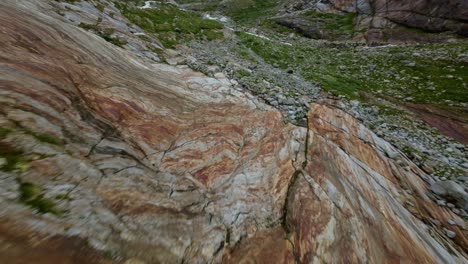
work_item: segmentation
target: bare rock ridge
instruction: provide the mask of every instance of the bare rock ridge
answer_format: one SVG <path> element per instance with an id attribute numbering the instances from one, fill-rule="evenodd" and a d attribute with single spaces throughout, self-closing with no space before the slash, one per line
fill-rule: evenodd
<path id="1" fill-rule="evenodd" d="M 323 101 L 311 105 L 307 129 L 285 123 L 280 113 L 249 94 L 234 89 L 227 77 L 210 78 L 185 66 L 170 66 L 139 57 L 69 23 L 54 12 L 48 1 L 5 0 L 0 2 L 0 168 L 0 263 L 244 263 L 252 261 L 263 263 L 466 263 L 468 246 L 467 222 L 446 208 L 438 206 L 428 195 L 429 178 L 403 154 L 369 130 L 350 115 Z"/>

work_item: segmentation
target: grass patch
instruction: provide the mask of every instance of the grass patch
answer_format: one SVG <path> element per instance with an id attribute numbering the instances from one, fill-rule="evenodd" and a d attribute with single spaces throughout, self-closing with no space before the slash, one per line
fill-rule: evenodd
<path id="1" fill-rule="evenodd" d="M 311 26 L 314 26 L 323 31 L 324 37 L 330 39 L 347 38 L 351 38 L 355 32 L 355 20 L 357 16 L 357 13 L 348 13 L 341 15 L 339 14 L 325 13 L 314 11 L 309 11 L 304 14 L 305 21 L 306 20 L 309 22 Z"/>
<path id="2" fill-rule="evenodd" d="M 351 39 L 356 31 L 355 28 L 355 19 L 357 15 L 356 13 L 349 13 L 342 15 L 336 14 L 320 13 L 316 11 L 298 15 L 295 17 L 289 17 L 273 19 L 268 23 L 264 23 L 264 25 L 280 33 L 296 32 L 305 37 L 315 39 L 342 40 Z M 285 30 L 284 28 L 288 28 L 290 30 Z"/>
<path id="3" fill-rule="evenodd" d="M 276 14 L 278 6 L 282 3 L 278 0 L 229 0 L 231 1 L 226 1 L 222 7 L 223 13 L 231 18 L 235 21 L 242 24 L 256 22 L 254 23 L 259 23 L 263 20 L 268 17 L 274 16 Z"/>
<path id="4" fill-rule="evenodd" d="M 391 107 L 383 105 L 378 105 L 379 109 L 379 113 L 386 116 L 402 116 L 406 114 L 407 113 L 402 110 L 401 110 Z"/>
<path id="5" fill-rule="evenodd" d="M 296 33 L 297 31 L 289 27 L 285 26 L 278 22 L 278 19 L 264 19 L 260 24 L 260 26 L 261 28 L 273 31 L 273 33 L 279 33 L 285 35 L 285 34 Z"/>
<path id="6" fill-rule="evenodd" d="M 170 4 L 158 4 L 156 8 L 146 9 L 138 9 L 119 2 L 116 6 L 121 10 L 122 14 L 132 22 L 140 27 L 148 33 L 154 33 L 166 48 L 172 48 L 178 44 L 188 42 L 192 40 L 210 40 L 221 39 L 224 35 L 217 30 L 224 28 L 222 24 L 213 20 L 204 19 L 199 15 L 192 12 L 181 10 L 175 6 Z"/>
<path id="7" fill-rule="evenodd" d="M 221 0 L 204 0 L 206 1 L 198 0 L 176 0 L 177 3 L 183 5 L 189 5 L 194 10 L 207 12 L 208 11 L 216 11 L 219 7 L 220 2 L 221 4 Z"/>
<path id="8" fill-rule="evenodd" d="M 366 48 L 343 44 L 315 44 L 311 41 L 303 42 L 293 42 L 292 46 L 285 45 L 275 41 L 271 41 L 244 33 L 239 31 L 240 45 L 237 49 L 240 57 L 246 57 L 248 48 L 259 56 L 266 62 L 283 70 L 291 69 L 305 79 L 319 85 L 325 90 L 354 99 L 363 99 L 359 97 L 360 92 L 372 94 L 377 97 L 389 97 L 405 99 L 418 103 L 428 103 L 442 105 L 453 103 L 463 103 L 468 101 L 468 62 L 459 59 L 461 54 L 468 54 L 468 47 L 462 43 L 440 44 L 427 44 L 415 46 L 375 48 Z"/>
<path id="9" fill-rule="evenodd" d="M 251 76 L 251 73 L 248 71 L 244 69 L 240 69 L 236 71 L 235 72 L 234 74 L 235 78 L 240 79 L 244 77 L 248 77 Z"/>

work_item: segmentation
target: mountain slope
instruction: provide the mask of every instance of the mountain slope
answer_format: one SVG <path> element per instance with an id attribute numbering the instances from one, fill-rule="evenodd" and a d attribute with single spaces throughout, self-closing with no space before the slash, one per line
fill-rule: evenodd
<path id="1" fill-rule="evenodd" d="M 117 42 L 88 32 L 58 14 L 66 9 L 52 1 L 7 0 L 0 3 L 0 52 L 1 130 L 0 137 L 2 164 L 0 172 L 0 262 L 21 263 L 32 261 L 71 263 L 81 260 L 88 263 L 203 263 L 240 262 L 245 261 L 293 263 L 325 262 L 380 263 L 384 262 L 465 263 L 468 244 L 465 221 L 447 208 L 437 206 L 427 193 L 431 179 L 403 154 L 362 125 L 357 119 L 333 106 L 334 102 L 324 100 L 311 105 L 305 128 L 286 123 L 279 111 L 263 103 L 247 92 L 233 87 L 233 82 L 219 72 L 214 79 L 182 65 L 176 66 L 157 62 L 159 55 L 147 50 L 133 26 L 109 1 L 102 12 L 112 10 L 115 23 L 127 30 L 118 36 L 127 43 L 124 50 Z M 99 9 L 87 3 L 82 5 L 92 11 L 85 14 L 90 16 Z"/>
<path id="2" fill-rule="evenodd" d="M 238 22 L 251 24 L 274 18 L 275 23 L 288 27 L 307 37 L 317 39 L 346 40 L 352 37 L 356 40 L 364 41 L 369 44 L 419 42 L 435 42 L 453 39 L 455 35 L 468 37 L 468 2 L 461 0 L 452 0 L 436 1 L 426 0 L 410 1 L 388 0 L 327 0 L 323 1 L 311 0 L 270 0 L 266 1 L 246 0 L 202 1 L 181 0 L 175 1 L 195 10 L 201 10 L 210 11 L 217 10 L 232 18 Z M 430 36 L 425 32 L 438 33 L 450 33 Z M 345 35 L 335 33 L 345 31 Z M 347 23 L 338 23 L 343 19 Z"/>

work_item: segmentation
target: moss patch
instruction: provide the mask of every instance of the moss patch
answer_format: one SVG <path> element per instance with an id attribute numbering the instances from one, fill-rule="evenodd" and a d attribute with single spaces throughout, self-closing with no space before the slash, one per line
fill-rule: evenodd
<path id="1" fill-rule="evenodd" d="M 98 25 L 96 24 L 92 24 L 80 23 L 78 26 L 86 30 L 91 30 L 98 31 L 99 29 Z"/>
<path id="2" fill-rule="evenodd" d="M 99 20 L 97 24 L 90 24 L 80 23 L 79 26 L 84 29 L 94 31 L 97 35 L 101 37 L 108 42 L 109 42 L 119 47 L 123 47 L 123 45 L 127 44 L 127 42 L 116 37 L 111 36 L 113 35 L 115 31 L 113 29 L 109 29 L 101 30 L 99 26 L 100 21 Z"/>
<path id="3" fill-rule="evenodd" d="M 54 145 L 62 145 L 63 143 L 61 140 L 53 136 L 47 134 L 39 133 L 34 131 L 28 130 L 26 130 L 25 133 L 30 135 L 37 139 L 38 141 Z"/>
<path id="4" fill-rule="evenodd" d="M 0 140 L 6 137 L 6 136 L 12 132 L 12 130 L 10 129 L 4 128 L 0 128 Z"/>
<path id="5" fill-rule="evenodd" d="M 41 213 L 50 213 L 56 215 L 61 215 L 62 213 L 61 211 L 55 208 L 55 203 L 51 200 L 45 197 L 44 190 L 43 192 L 42 188 L 32 183 L 20 183 L 19 192 L 20 190 L 20 201 L 37 210 Z"/>
<path id="6" fill-rule="evenodd" d="M 22 150 L 10 142 L 2 141 L 9 135 L 14 133 L 32 135 L 37 141 L 58 146 L 62 146 L 63 142 L 58 138 L 50 135 L 29 130 L 25 129 L 20 129 L 16 130 L 4 128 L 0 128 L 0 157 L 6 161 L 5 164 L 1 165 L 0 168 L 1 171 L 9 172 L 13 171 L 22 172 L 29 170 L 29 162 L 31 158 Z M 39 158 L 45 158 L 49 156 L 41 154 Z"/>
<path id="7" fill-rule="evenodd" d="M 25 158 L 24 159 L 24 155 L 23 151 L 14 147 L 8 143 L 2 142 L 0 142 L 0 157 L 5 159 L 6 163 L 1 167 L 0 166 L 0 170 L 7 172 L 18 170 L 23 171 L 27 170 L 27 162 Z"/>

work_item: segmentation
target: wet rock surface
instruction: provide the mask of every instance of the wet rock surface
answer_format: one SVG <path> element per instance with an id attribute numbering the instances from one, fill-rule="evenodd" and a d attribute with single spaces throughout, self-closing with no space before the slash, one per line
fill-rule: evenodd
<path id="1" fill-rule="evenodd" d="M 59 16 L 54 6 L 45 1 L 7 0 L 0 3 L 0 93 L 0 143 L 2 160 L 0 174 L 0 228 L 9 232 L 0 232 L 0 262 L 17 258 L 19 263 L 29 261 L 25 252 L 44 262 L 131 263 L 237 263 L 247 261 L 288 263 L 337 262 L 365 263 L 386 262 L 465 263 L 468 244 L 468 234 L 465 229 L 466 221 L 454 211 L 462 208 L 439 206 L 429 192 L 431 178 L 403 153 L 367 128 L 355 117 L 338 108 L 340 101 L 318 99 L 317 87 L 291 77 L 284 78 L 284 87 L 297 83 L 297 95 L 283 97 L 281 88 L 262 99 L 251 94 L 228 75 L 217 71 L 209 77 L 175 61 L 170 65 L 157 62 L 160 57 L 143 45 L 159 42 L 150 38 L 138 46 L 140 38 L 129 33 L 133 27 L 109 2 L 104 11 L 113 10 L 127 44 L 120 47 L 103 39 L 98 32 L 87 32 L 77 26 L 83 18 L 78 15 Z M 281 112 L 263 102 L 278 102 L 279 110 L 295 112 L 302 127 L 285 122 Z M 267 66 L 261 66 L 264 73 L 281 75 Z M 80 12 L 94 8 L 80 3 Z M 303 101 L 290 100 L 302 95 Z M 174 58 L 182 53 L 170 52 Z"/>

